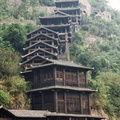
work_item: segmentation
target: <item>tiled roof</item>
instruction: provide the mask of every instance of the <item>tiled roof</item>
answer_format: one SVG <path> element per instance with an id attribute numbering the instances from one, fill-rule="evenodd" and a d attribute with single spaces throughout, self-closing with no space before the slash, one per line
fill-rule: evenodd
<path id="1" fill-rule="evenodd" d="M 69 114 L 61 113 L 51 112 L 46 115 L 48 116 L 52 116 L 56 117 L 54 116 L 58 117 L 56 116 L 65 117 L 72 117 L 85 118 L 93 118 L 106 119 L 106 118 L 101 116 L 95 115 L 91 114 L 93 115 L 80 114 Z"/>
<path id="2" fill-rule="evenodd" d="M 77 10 L 81 8 L 79 7 L 72 7 L 74 8 L 69 7 L 67 8 L 57 8 L 54 10 L 60 10 L 58 11 L 65 10 L 63 11 L 68 10 Z"/>
<path id="3" fill-rule="evenodd" d="M 52 32 L 56 34 L 58 34 L 58 33 L 50 29 L 43 27 L 41 27 L 27 34 L 28 35 L 29 35 L 41 29 L 42 29 Z"/>
<path id="4" fill-rule="evenodd" d="M 62 113 L 50 112 L 47 110 L 11 110 L 7 109 L 2 106 L 0 106 L 0 109 L 4 109 L 7 113 L 8 112 L 12 115 L 19 118 L 40 118 L 55 117 L 71 117 L 86 118 L 92 118 L 107 119 L 104 117 L 95 115 L 91 114 L 93 115 L 78 114 L 68 114 Z"/>
<path id="5" fill-rule="evenodd" d="M 46 90 L 54 89 L 58 89 L 71 90 L 77 91 L 88 92 L 96 92 L 96 90 L 92 90 L 88 88 L 81 88 L 77 87 L 65 86 L 59 86 L 55 85 L 57 86 L 52 86 L 48 87 L 40 88 L 30 90 L 27 92 L 32 92 Z"/>
<path id="6" fill-rule="evenodd" d="M 17 117 L 28 118 L 45 118 L 47 113 L 48 113 L 48 111 L 44 111 L 40 110 L 36 111 L 38 110 L 7 110 L 10 112 L 15 116 Z"/>
<path id="7" fill-rule="evenodd" d="M 56 65 L 65 66 L 79 68 L 89 70 L 93 70 L 93 68 L 85 67 L 86 66 L 81 66 L 77 64 L 70 61 L 65 61 L 58 59 L 60 60 L 45 59 L 48 61 L 54 64 L 50 64 L 52 65 Z M 31 68 L 37 68 L 41 67 L 41 65 L 39 66 L 34 66 Z M 43 64 L 42 67 L 44 66 Z"/>
<path id="8" fill-rule="evenodd" d="M 24 48 L 24 50 L 26 50 L 34 46 L 36 46 L 36 45 L 41 43 L 47 46 L 51 47 L 55 49 L 59 48 L 57 47 L 55 47 L 51 45 L 41 41 L 39 41 L 37 42 L 32 45 L 28 47 Z"/>
<path id="9" fill-rule="evenodd" d="M 57 54 L 54 54 L 50 52 L 40 48 L 39 48 L 35 50 L 21 57 L 24 58 L 30 55 L 35 53 L 36 52 L 41 51 L 51 55 L 57 57 Z"/>
<path id="10" fill-rule="evenodd" d="M 68 24 L 64 24 L 56 25 L 53 24 L 49 25 L 43 25 L 48 28 L 55 27 L 70 27 L 72 25 Z"/>
<path id="11" fill-rule="evenodd" d="M 79 0 L 66 0 L 68 1 L 64 0 L 58 0 L 60 1 L 56 1 L 55 3 L 66 2 L 73 2 L 78 1 L 79 3 Z"/>
<path id="12" fill-rule="evenodd" d="M 44 36 L 48 38 L 51 38 L 53 40 L 58 41 L 58 38 L 54 38 L 45 34 L 41 33 L 25 41 L 27 42 L 36 38 L 43 35 Z"/>
<path id="13" fill-rule="evenodd" d="M 57 13 L 61 13 L 62 15 L 69 16 L 69 14 L 63 12 L 58 10 L 57 10 L 52 14 L 50 15 L 55 15 Z"/>
<path id="14" fill-rule="evenodd" d="M 85 69 L 89 69 L 92 70 L 94 68 L 92 68 L 81 66 L 77 64 L 72 61 L 73 62 L 69 61 L 57 60 L 50 60 L 55 63 L 54 64 L 65 66 L 76 67 Z"/>
<path id="15" fill-rule="evenodd" d="M 49 15 L 51 16 L 39 17 L 41 19 L 48 19 L 52 18 L 50 19 L 59 18 L 68 18 L 70 16 L 68 15 L 69 16 L 61 15 L 57 16 L 56 14 L 55 16 L 51 15 L 53 16 Z"/>

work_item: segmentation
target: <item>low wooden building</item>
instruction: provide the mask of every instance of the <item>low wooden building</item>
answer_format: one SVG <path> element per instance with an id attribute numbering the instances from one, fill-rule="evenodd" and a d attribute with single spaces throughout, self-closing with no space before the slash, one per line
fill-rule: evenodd
<path id="1" fill-rule="evenodd" d="M 46 113 L 48 113 L 48 111 L 39 111 L 35 110 L 37 111 L 33 110 L 10 110 L 5 108 L 1 106 L 0 107 L 0 120 L 46 120 Z"/>
<path id="2" fill-rule="evenodd" d="M 60 114 L 47 111 L 49 110 L 44 111 L 40 110 L 10 110 L 5 108 L 1 106 L 0 107 L 0 120 L 100 120 L 100 118 L 99 116 L 89 115 L 81 115 L 65 114 Z M 101 117 L 102 120 L 104 118 L 102 117 Z"/>

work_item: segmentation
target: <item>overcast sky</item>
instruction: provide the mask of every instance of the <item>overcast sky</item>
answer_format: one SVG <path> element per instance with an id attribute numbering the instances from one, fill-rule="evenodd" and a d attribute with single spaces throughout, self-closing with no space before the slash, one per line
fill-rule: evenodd
<path id="1" fill-rule="evenodd" d="M 120 0 L 106 0 L 108 1 L 110 6 L 115 9 L 120 11 Z"/>

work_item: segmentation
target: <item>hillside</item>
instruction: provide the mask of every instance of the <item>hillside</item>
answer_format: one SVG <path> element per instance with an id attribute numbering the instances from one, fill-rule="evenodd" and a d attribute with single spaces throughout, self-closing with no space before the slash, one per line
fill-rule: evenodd
<path id="1" fill-rule="evenodd" d="M 89 86 L 90 88 L 98 90 L 98 94 L 92 94 L 92 111 L 101 114 L 105 113 L 109 116 L 109 120 L 118 120 L 120 117 L 120 73 L 120 13 L 110 8 L 105 0 L 80 0 L 82 4 L 82 10 L 84 13 L 81 17 L 81 24 L 72 39 L 73 43 L 70 46 L 70 60 L 78 64 L 94 68 L 94 70 L 88 74 Z M 30 88 L 30 84 L 24 81 L 24 78 L 21 77 L 20 72 L 23 69 L 18 65 L 22 61 L 20 55 L 24 54 L 22 48 L 25 47 L 26 34 L 31 31 L 35 30 L 40 24 L 38 16 L 44 16 L 49 14 L 54 11 L 54 0 L 0 0 L 0 17 L 1 15 L 0 22 L 1 26 L 0 27 L 0 84 L 0 105 L 3 105 L 8 108 L 21 109 L 30 109 L 29 102 L 29 98 L 25 95 L 26 91 Z M 94 111 L 95 108 L 98 111 Z"/>

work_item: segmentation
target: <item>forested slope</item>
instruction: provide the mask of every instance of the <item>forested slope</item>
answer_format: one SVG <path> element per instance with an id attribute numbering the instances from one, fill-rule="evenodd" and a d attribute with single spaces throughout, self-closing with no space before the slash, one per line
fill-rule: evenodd
<path id="1" fill-rule="evenodd" d="M 95 8 L 100 7 L 106 7 L 108 11 L 112 14 L 112 21 L 106 21 L 98 16 L 94 14 L 88 16 L 84 14 L 82 17 L 81 27 L 80 25 L 78 30 L 73 37 L 73 42 L 70 46 L 70 60 L 71 60 L 79 64 L 94 68 L 94 70 L 90 72 L 88 76 L 89 84 L 90 88 L 98 90 L 98 93 L 92 95 L 92 107 L 99 110 L 101 109 L 105 111 L 110 117 L 113 120 L 114 118 L 119 119 L 120 115 L 120 73 L 120 12 L 116 11 L 112 9 L 107 6 L 107 2 L 104 0 L 87 0 L 90 2 L 91 6 Z M 30 86 L 28 82 L 27 84 L 20 75 L 20 71 L 22 71 L 22 68 L 20 68 L 19 63 L 22 61 L 20 56 L 23 54 L 22 48 L 25 46 L 26 34 L 31 31 L 37 28 L 39 23 L 38 16 L 43 16 L 49 14 L 44 11 L 41 6 L 50 6 L 54 5 L 54 0 L 17 0 L 15 3 L 14 0 L 0 0 L 0 24 L 1 22 L 0 29 L 0 104 L 8 108 L 25 109 L 29 109 L 29 99 L 25 93 Z M 20 22 L 15 23 L 11 23 L 7 22 L 11 19 L 15 19 Z M 30 20 L 35 21 L 34 24 L 30 23 L 24 23 L 24 20 Z"/>

